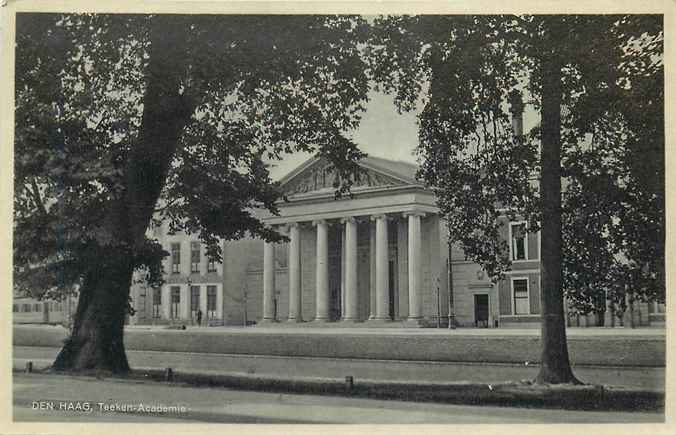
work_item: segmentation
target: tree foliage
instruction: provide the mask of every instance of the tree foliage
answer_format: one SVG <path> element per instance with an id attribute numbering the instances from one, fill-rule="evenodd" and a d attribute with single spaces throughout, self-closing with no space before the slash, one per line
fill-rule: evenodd
<path id="1" fill-rule="evenodd" d="M 511 267 L 507 244 L 498 237 L 504 221 L 497 219 L 503 214 L 512 219 L 517 215 L 528 220 L 530 232 L 538 231 L 541 214 L 538 187 L 534 182 L 539 171 L 540 125 L 520 138 L 514 136 L 509 122 L 511 94 L 515 91 L 531 96 L 529 102 L 535 109 L 540 108 L 541 74 L 538 56 L 547 51 L 541 17 L 487 16 L 388 16 L 376 20 L 373 37 L 372 67 L 382 89 L 393 94 L 400 110 L 413 110 L 421 104 L 419 154 L 421 162 L 420 176 L 437 192 L 439 206 L 446 217 L 452 240 L 460 243 L 467 257 L 481 264 L 496 281 Z M 635 220 L 653 224 L 638 233 L 622 232 L 629 244 L 639 244 L 652 252 L 644 257 L 643 265 L 652 257 L 652 270 L 659 269 L 663 255 L 663 235 L 659 227 L 663 219 L 663 122 L 663 72 L 661 67 L 662 33 L 659 18 L 651 16 L 567 16 L 561 18 L 567 39 L 556 44 L 563 59 L 564 104 L 563 123 L 567 209 L 572 210 L 589 200 L 578 195 L 597 195 L 614 204 L 622 201 L 616 197 L 611 201 L 612 186 L 581 179 L 586 172 L 599 166 L 600 153 L 615 153 L 615 179 L 626 178 L 619 189 L 624 196 L 624 213 L 607 206 L 602 209 L 620 219 L 616 226 Z M 568 216 L 566 228 L 566 245 L 571 255 L 576 243 L 591 243 L 598 228 Z M 590 284 L 603 277 L 587 268 L 585 281 Z M 607 261 L 616 253 L 598 244 L 597 253 L 603 251 Z M 565 267 L 588 262 L 570 255 Z M 650 153 L 651 158 L 635 158 L 640 151 Z M 591 213 L 578 209 L 576 213 L 588 219 Z M 570 294 L 583 287 L 570 283 Z M 589 137 L 594 134 L 595 146 L 589 147 Z M 628 209 L 639 215 L 630 218 Z M 625 121 L 612 121 L 620 115 Z M 627 118 L 634 119 L 630 128 Z M 603 203 L 591 200 L 590 205 Z"/>
<path id="2" fill-rule="evenodd" d="M 658 294 L 658 276 L 663 264 L 663 178 L 662 174 L 663 140 L 660 96 L 661 86 L 662 20 L 655 16 L 588 16 L 387 16 L 375 20 L 371 54 L 375 76 L 384 90 L 393 93 L 401 110 L 411 110 L 421 103 L 419 154 L 422 168 L 418 175 L 435 190 L 442 213 L 447 218 L 450 243 L 458 242 L 468 258 L 480 264 L 496 282 L 511 266 L 507 245 L 499 236 L 503 212 L 510 220 L 517 216 L 528 220 L 529 232 L 543 229 L 542 258 L 543 341 L 543 380 L 557 382 L 573 380 L 568 363 L 562 315 L 562 289 L 581 305 L 595 301 L 610 286 L 617 290 L 630 280 L 636 287 L 639 277 L 649 278 L 637 287 L 639 294 Z M 510 105 L 519 112 L 514 95 L 523 92 L 531 106 L 542 114 L 542 124 L 520 137 L 509 126 Z M 656 158 L 649 163 L 635 162 L 638 150 L 651 150 Z M 560 197 L 562 176 L 567 199 L 562 212 Z M 590 150 L 588 139 L 591 134 L 597 139 Z M 540 186 L 532 182 L 533 175 L 539 178 Z M 641 108 L 655 117 L 642 116 Z M 589 265 L 591 258 L 603 257 Z"/>
<path id="3" fill-rule="evenodd" d="M 267 238 L 279 237 L 256 219 L 250 210 L 259 204 L 275 212 L 280 193 L 269 177 L 267 162 L 290 152 L 314 151 L 329 157 L 345 175 L 356 168 L 352 164 L 361 154 L 343 134 L 356 126 L 364 106 L 368 84 L 357 44 L 362 38 L 364 22 L 354 17 L 195 17 L 176 17 L 166 25 L 184 25 L 189 29 L 186 68 L 180 72 L 180 93 L 192 109 L 178 149 L 172 159 L 156 217 L 169 220 L 174 229 L 197 233 L 209 245 L 212 258 L 219 259 L 218 239 L 238 238 L 248 233 Z M 129 154 L 138 140 L 142 126 L 144 92 L 147 87 L 151 16 L 20 14 L 18 19 L 15 172 L 15 266 L 58 261 L 63 282 L 75 281 L 93 252 L 120 243 L 103 223 L 109 210 L 107 205 L 123 196 Z M 150 239 L 135 252 L 137 266 L 154 265 L 163 253 Z"/>
<path id="4" fill-rule="evenodd" d="M 151 281 L 159 280 L 161 258 L 167 254 L 146 232 L 153 218 L 169 221 L 171 230 L 199 234 L 211 259 L 220 260 L 220 241 L 249 235 L 272 241 L 283 237 L 258 221 L 252 210 L 260 206 L 276 214 L 281 193 L 270 177 L 267 163 L 289 152 L 310 151 L 329 158 L 340 175 L 339 193 L 347 190 L 362 154 L 346 134 L 357 125 L 367 99 L 368 83 L 360 46 L 365 37 L 365 22 L 357 16 L 252 16 L 41 14 L 18 14 L 17 23 L 15 182 L 15 281 L 20 282 L 40 266 L 48 279 L 43 287 L 65 287 L 74 282 L 80 282 L 80 297 L 72 336 L 54 365 L 64 369 L 101 367 L 115 371 L 128 371 L 122 340 L 122 327 L 133 271 L 145 268 Z"/>

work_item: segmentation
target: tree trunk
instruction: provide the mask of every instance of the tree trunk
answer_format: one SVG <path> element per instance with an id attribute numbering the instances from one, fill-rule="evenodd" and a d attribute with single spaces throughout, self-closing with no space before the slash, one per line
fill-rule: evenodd
<path id="1" fill-rule="evenodd" d="M 129 371 L 129 367 L 124 349 L 123 338 L 123 330 L 132 272 L 131 262 L 113 262 L 121 256 L 111 256 L 109 262 L 91 267 L 84 279 L 81 289 L 71 334 L 52 366 L 52 370 L 63 371 L 103 370 L 115 373 L 125 373 Z"/>
<path id="2" fill-rule="evenodd" d="M 561 164 L 561 106 L 562 98 L 561 65 L 557 52 L 551 51 L 544 54 L 542 61 L 542 124 L 541 175 L 540 188 L 543 208 L 541 242 L 542 253 L 541 258 L 541 339 L 542 347 L 540 371 L 536 379 L 536 383 L 580 383 L 573 375 L 570 365 L 567 344 L 563 305 L 562 272 Z"/>
<path id="3" fill-rule="evenodd" d="M 187 19 L 169 15 L 159 15 L 151 18 L 149 62 L 141 129 L 138 140 L 128 154 L 124 176 L 125 189 L 122 198 L 111 202 L 107 221 L 102 224 L 112 235 L 117 244 L 112 248 L 102 247 L 85 273 L 71 334 L 51 368 L 64 371 L 101 370 L 122 374 L 130 370 L 126 357 L 123 341 L 125 316 L 127 312 L 132 275 L 137 265 L 135 258 L 145 240 L 145 234 L 168 173 L 170 164 L 177 149 L 180 136 L 192 113 L 194 106 L 180 90 L 186 70 Z"/>

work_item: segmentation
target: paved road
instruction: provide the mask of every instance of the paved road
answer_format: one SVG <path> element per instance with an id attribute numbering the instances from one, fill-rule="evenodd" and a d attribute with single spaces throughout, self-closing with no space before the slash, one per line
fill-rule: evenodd
<path id="1" fill-rule="evenodd" d="M 377 400 L 354 398 L 235 391 L 226 389 L 192 387 L 118 380 L 98 380 L 94 378 L 32 374 L 14 374 L 14 388 L 13 409 L 15 421 L 52 421 L 85 422 L 110 421 L 121 422 L 192 422 L 255 423 L 348 423 L 376 424 L 447 423 L 633 423 L 662 422 L 664 418 L 661 413 L 632 413 L 554 410 L 467 406 Z M 113 407 L 129 405 L 126 411 L 105 410 L 104 406 Z M 84 402 L 90 403 L 90 412 L 66 409 L 72 407 L 85 408 Z M 145 408 L 166 407 L 165 412 L 148 412 Z M 50 409 L 37 409 L 41 405 Z M 140 404 L 145 409 L 138 410 Z"/>
<path id="2" fill-rule="evenodd" d="M 210 372 L 278 375 L 285 377 L 318 377 L 342 379 L 351 374 L 355 379 L 392 380 L 405 380 L 425 382 L 446 382 L 461 381 L 484 382 L 499 382 L 512 380 L 533 379 L 537 374 L 538 368 L 531 365 L 501 364 L 467 364 L 440 362 L 342 359 L 246 355 L 233 355 L 177 352 L 127 351 L 131 367 L 151 367 L 160 368 L 171 367 L 179 372 L 206 371 Z M 665 379 L 665 368 L 597 367 L 577 367 L 573 370 L 582 381 L 589 383 L 624 386 L 664 391 Z M 28 359 L 37 366 L 47 366 L 53 361 L 59 349 L 39 347 L 15 347 L 13 356 L 16 366 L 23 367 Z"/>

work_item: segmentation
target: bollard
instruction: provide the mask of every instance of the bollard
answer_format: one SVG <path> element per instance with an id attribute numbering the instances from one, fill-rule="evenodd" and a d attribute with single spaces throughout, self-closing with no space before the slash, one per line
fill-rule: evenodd
<path id="1" fill-rule="evenodd" d="M 354 380 L 353 376 L 346 376 L 345 378 L 345 382 L 346 390 L 348 393 L 352 391 L 354 384 Z"/>
<path id="2" fill-rule="evenodd" d="M 27 361 L 25 367 L 25 372 L 28 373 L 32 373 L 33 369 L 33 362 L 31 361 Z"/>
<path id="3" fill-rule="evenodd" d="M 172 368 L 166 368 L 165 371 L 165 381 L 170 382 L 172 382 L 174 379 L 174 374 Z"/>

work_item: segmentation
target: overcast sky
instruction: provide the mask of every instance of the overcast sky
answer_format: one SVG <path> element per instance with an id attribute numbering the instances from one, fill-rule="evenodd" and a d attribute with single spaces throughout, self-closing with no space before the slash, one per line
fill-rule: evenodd
<path id="1" fill-rule="evenodd" d="M 361 150 L 370 155 L 416 163 L 416 159 L 413 153 L 418 141 L 417 112 L 399 114 L 395 107 L 393 97 L 379 92 L 371 91 L 369 95 L 369 101 L 360 126 L 353 134 L 353 138 L 360 146 Z M 296 153 L 287 156 L 281 161 L 273 162 L 274 166 L 271 170 L 273 179 L 279 179 L 312 156 L 306 153 Z M 528 131 L 536 125 L 539 120 L 539 115 L 527 106 L 524 116 L 524 130 Z"/>

